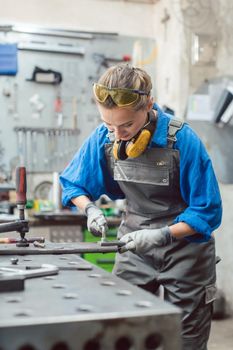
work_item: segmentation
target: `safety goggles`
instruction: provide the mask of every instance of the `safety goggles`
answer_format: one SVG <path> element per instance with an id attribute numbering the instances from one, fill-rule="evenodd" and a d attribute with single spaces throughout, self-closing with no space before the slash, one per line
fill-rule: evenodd
<path id="1" fill-rule="evenodd" d="M 140 96 L 144 95 L 148 96 L 149 94 L 147 92 L 135 89 L 121 88 L 109 88 L 100 84 L 94 83 L 93 86 L 93 90 L 95 97 L 98 102 L 103 103 L 105 102 L 108 96 L 112 96 L 111 97 L 115 104 L 119 107 L 128 106 L 135 103 L 139 98 Z"/>

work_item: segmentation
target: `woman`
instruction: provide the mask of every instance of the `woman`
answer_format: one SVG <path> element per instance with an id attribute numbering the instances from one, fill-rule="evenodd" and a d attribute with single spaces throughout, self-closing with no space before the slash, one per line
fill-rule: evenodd
<path id="1" fill-rule="evenodd" d="M 103 122 L 90 136 L 61 175 L 61 182 L 63 189 L 63 205 L 76 206 L 86 213 L 88 228 L 94 235 L 104 235 L 108 226 L 104 216 L 94 203 L 103 193 L 113 199 L 126 198 L 126 209 L 118 233 L 119 239 L 125 243 L 117 255 L 113 273 L 153 293 L 162 285 L 164 289 L 164 298 L 183 309 L 182 328 L 183 350 L 206 350 L 211 323 L 212 303 L 215 297 L 215 247 L 212 232 L 220 225 L 222 212 L 220 193 L 210 159 L 201 141 L 188 125 L 163 113 L 151 96 L 152 81 L 145 71 L 122 63 L 107 70 L 93 87 L 95 100 Z"/>

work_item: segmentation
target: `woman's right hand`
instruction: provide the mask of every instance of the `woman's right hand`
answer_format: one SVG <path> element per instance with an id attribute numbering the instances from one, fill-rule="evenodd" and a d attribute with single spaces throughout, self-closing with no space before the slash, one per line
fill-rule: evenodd
<path id="1" fill-rule="evenodd" d="M 100 236 L 98 237 L 105 236 L 108 228 L 106 219 L 103 213 L 95 204 L 91 202 L 92 203 L 88 203 L 85 209 L 85 213 L 87 216 L 87 227 L 90 232 L 95 236 Z"/>

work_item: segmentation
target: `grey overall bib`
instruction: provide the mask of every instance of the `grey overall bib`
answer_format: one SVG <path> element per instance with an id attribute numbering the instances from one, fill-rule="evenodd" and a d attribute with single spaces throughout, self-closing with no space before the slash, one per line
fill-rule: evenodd
<path id="1" fill-rule="evenodd" d="M 215 285 L 215 248 L 214 237 L 204 243 L 191 242 L 186 239 L 181 239 L 174 242 L 170 246 L 155 248 L 145 255 L 139 256 L 131 252 L 117 254 L 113 273 L 122 278 L 136 285 L 155 293 L 161 284 L 164 289 L 164 299 L 173 303 L 183 310 L 182 327 L 183 350 L 206 350 L 210 329 L 212 310 L 212 303 L 215 297 L 216 290 Z M 138 230 L 158 228 L 172 224 L 175 217 L 185 210 L 187 206 L 181 197 L 179 181 L 179 151 L 172 148 L 176 139 L 175 134 L 182 126 L 182 122 L 172 118 L 168 130 L 168 148 L 150 148 L 137 158 L 122 161 L 114 159 L 112 153 L 112 144 L 107 144 L 105 150 L 109 169 L 113 177 L 118 183 L 126 198 L 126 209 L 118 233 L 118 238 L 127 233 Z"/>

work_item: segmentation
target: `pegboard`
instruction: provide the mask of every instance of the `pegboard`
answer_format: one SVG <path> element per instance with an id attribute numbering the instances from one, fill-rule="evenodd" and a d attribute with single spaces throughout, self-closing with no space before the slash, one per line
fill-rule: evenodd
<path id="1" fill-rule="evenodd" d="M 32 34 L 18 33 L 11 31 L 4 32 L 0 30 L 0 41 L 6 43 L 18 43 L 18 73 L 14 76 L 0 76 L 0 95 L 2 132 L 0 136 L 0 142 L 4 149 L 3 161 L 6 171 L 10 171 L 17 165 L 25 165 L 29 171 L 35 172 L 46 171 L 61 171 L 81 145 L 84 140 L 100 122 L 100 118 L 92 96 L 92 85 L 105 70 L 109 66 L 121 61 L 126 54 L 135 60 L 135 54 L 138 62 L 151 76 L 153 83 L 155 78 L 156 42 L 150 38 L 144 38 L 124 36 L 113 33 L 91 33 L 81 34 L 77 32 L 62 31 L 54 36 L 54 31 L 41 34 L 36 33 Z M 62 83 L 58 85 L 28 81 L 32 76 L 35 65 L 45 70 L 50 69 L 60 72 L 63 78 Z M 58 100 L 61 102 L 60 110 L 55 110 Z M 110 58 L 108 61 L 103 58 Z"/>

